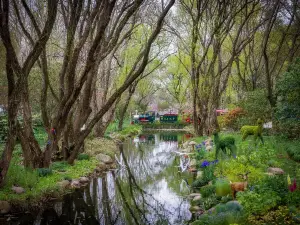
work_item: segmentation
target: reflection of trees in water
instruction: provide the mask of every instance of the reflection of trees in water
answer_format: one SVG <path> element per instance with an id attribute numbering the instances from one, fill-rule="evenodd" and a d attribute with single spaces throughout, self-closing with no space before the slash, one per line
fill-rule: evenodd
<path id="1" fill-rule="evenodd" d="M 134 161 L 128 161 L 128 157 L 124 154 L 123 145 L 120 145 L 120 151 L 122 156 L 122 160 L 125 166 L 123 172 L 123 177 L 111 172 L 102 178 L 93 179 L 87 188 L 83 191 L 78 190 L 71 194 L 65 196 L 63 201 L 59 203 L 53 208 L 46 209 L 37 216 L 28 216 L 23 215 L 22 222 L 14 223 L 23 225 L 28 224 L 55 225 L 53 224 L 69 225 L 73 224 L 92 225 L 100 224 L 108 225 L 115 224 L 119 225 L 128 224 L 182 224 L 187 215 L 185 210 L 186 202 L 178 196 L 182 195 L 182 191 L 179 184 L 184 177 L 176 168 L 178 162 L 174 155 L 170 156 L 171 149 L 167 152 L 166 159 L 170 161 L 161 167 L 161 171 L 153 171 L 153 168 L 148 166 L 153 164 L 151 150 L 147 149 L 140 149 L 127 155 Z M 176 196 L 176 200 L 170 202 L 167 197 L 160 198 L 158 194 L 162 193 L 158 184 L 162 181 L 172 197 Z"/>
<path id="2" fill-rule="evenodd" d="M 119 146 L 123 159 L 124 163 L 126 167 L 126 171 L 127 175 L 126 180 L 121 180 L 115 176 L 113 171 L 113 175 L 115 179 L 115 183 L 117 188 L 120 195 L 121 202 L 123 209 L 126 214 L 125 216 L 128 224 L 134 223 L 135 224 L 153 224 L 154 220 L 153 218 L 147 218 L 147 214 L 151 211 L 155 213 L 156 219 L 161 222 L 163 221 L 167 221 L 166 212 L 167 212 L 163 205 L 158 201 L 149 193 L 148 193 L 139 186 L 130 168 L 126 158 L 123 151 L 123 146 L 121 143 Z"/>

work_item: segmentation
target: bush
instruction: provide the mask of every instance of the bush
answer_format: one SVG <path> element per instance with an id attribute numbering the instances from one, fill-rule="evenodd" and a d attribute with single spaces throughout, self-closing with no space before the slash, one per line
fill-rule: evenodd
<path id="1" fill-rule="evenodd" d="M 300 137 L 300 106 L 299 108 L 300 102 L 300 58 L 297 58 L 294 64 L 292 64 L 279 80 L 276 85 L 277 97 L 277 101 L 275 113 L 276 118 L 278 122 L 278 127 L 280 131 L 289 137 L 293 138 L 296 137 Z"/>
<path id="2" fill-rule="evenodd" d="M 13 185 L 17 185 L 22 187 L 26 189 L 29 189 L 35 186 L 38 181 L 38 176 L 37 172 L 31 169 L 26 169 L 18 164 L 18 162 L 14 159 L 13 159 L 10 165 L 6 178 L 7 180 L 6 179 L 7 186 L 11 187 Z"/>
<path id="3" fill-rule="evenodd" d="M 204 198 L 206 198 L 210 196 L 215 193 L 216 187 L 213 185 L 205 185 L 207 186 L 203 186 L 200 190 L 201 196 Z"/>
<path id="4" fill-rule="evenodd" d="M 289 145 L 291 146 L 287 146 L 286 150 L 289 156 L 294 160 L 300 162 L 300 147 L 296 145 Z"/>
<path id="5" fill-rule="evenodd" d="M 53 162 L 51 165 L 51 169 L 54 170 L 59 170 L 57 171 L 61 170 L 65 170 L 69 165 L 66 161 L 62 161 L 60 162 Z"/>
<path id="6" fill-rule="evenodd" d="M 79 160 L 89 160 L 90 158 L 90 156 L 86 154 L 82 154 L 84 153 L 80 154 L 79 154 L 77 158 Z"/>
<path id="7" fill-rule="evenodd" d="M 286 204 L 287 202 L 287 198 L 288 188 L 286 176 L 268 176 L 263 180 L 262 180 L 260 185 L 257 186 L 256 190 L 258 193 L 262 193 L 270 191 L 274 192 L 281 199 L 278 199 L 277 203 L 280 204 Z"/>
<path id="8" fill-rule="evenodd" d="M 37 168 L 37 172 L 39 177 L 45 177 L 52 174 L 52 169 L 50 168 Z"/>
<path id="9" fill-rule="evenodd" d="M 292 222 L 292 218 L 288 208 L 285 206 L 280 206 L 277 210 L 273 210 L 269 212 L 264 215 L 260 216 L 251 215 L 248 217 L 248 221 L 249 223 L 254 225 L 267 224 L 295 224 Z"/>
<path id="10" fill-rule="evenodd" d="M 239 118 L 237 122 L 240 127 L 244 125 L 256 125 L 257 119 L 257 118 L 261 118 L 263 121 L 267 121 L 271 120 L 272 110 L 266 95 L 265 91 L 262 89 L 257 89 L 257 90 L 249 92 L 247 92 L 245 96 L 238 104 L 238 106 L 246 110 L 246 114 Z"/>
<path id="11" fill-rule="evenodd" d="M 268 211 L 276 206 L 278 201 L 280 201 L 280 197 L 273 191 L 266 191 L 262 193 L 258 193 L 253 191 L 247 191 L 243 192 L 238 192 L 237 195 L 237 199 L 248 213 L 251 214 L 261 215 L 266 213 Z"/>
<path id="12" fill-rule="evenodd" d="M 228 128 L 230 128 L 234 130 L 238 130 L 239 128 L 238 119 L 243 116 L 245 115 L 245 111 L 241 108 L 239 107 L 229 111 L 229 112 L 224 118 L 224 126 Z"/>
<path id="13" fill-rule="evenodd" d="M 227 181 L 229 180 L 223 179 L 217 179 L 215 184 L 216 188 L 216 192 L 217 196 L 225 196 L 231 193 L 231 187 L 229 182 Z"/>

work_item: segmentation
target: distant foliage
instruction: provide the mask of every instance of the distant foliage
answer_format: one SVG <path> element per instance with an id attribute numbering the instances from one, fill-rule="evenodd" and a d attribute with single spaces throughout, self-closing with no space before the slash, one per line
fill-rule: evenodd
<path id="1" fill-rule="evenodd" d="M 239 118 L 243 117 L 246 113 L 245 110 L 239 107 L 236 108 L 232 110 L 226 115 L 225 115 L 223 124 L 224 124 L 225 127 L 230 128 L 234 130 L 238 130 L 239 128 L 239 122 L 238 124 Z"/>
<path id="2" fill-rule="evenodd" d="M 300 58 L 298 58 L 295 63 L 290 66 L 286 73 L 284 73 L 277 83 L 276 89 L 277 91 L 277 103 L 276 110 L 275 114 L 278 122 L 278 127 L 280 131 L 289 137 L 293 138 L 300 137 Z"/>
<path id="3" fill-rule="evenodd" d="M 239 117 L 237 122 L 239 126 L 240 127 L 244 125 L 255 125 L 257 120 L 257 118 L 261 118 L 263 121 L 267 122 L 271 120 L 272 116 L 272 110 L 266 95 L 265 90 L 259 89 L 258 89 L 254 91 L 247 92 L 245 96 L 238 104 L 238 106 L 245 110 L 246 113 L 241 117 L 240 118 Z"/>
<path id="4" fill-rule="evenodd" d="M 7 116 L 3 115 L 0 115 L 0 143 L 3 142 L 5 142 L 7 136 L 8 128 L 8 123 Z"/>

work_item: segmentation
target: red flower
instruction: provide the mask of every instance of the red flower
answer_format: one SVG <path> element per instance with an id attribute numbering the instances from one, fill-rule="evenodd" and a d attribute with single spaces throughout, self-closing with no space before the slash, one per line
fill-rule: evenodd
<path id="1" fill-rule="evenodd" d="M 294 177 L 293 184 L 289 185 L 289 190 L 292 192 L 294 192 L 297 188 L 296 180 Z"/>

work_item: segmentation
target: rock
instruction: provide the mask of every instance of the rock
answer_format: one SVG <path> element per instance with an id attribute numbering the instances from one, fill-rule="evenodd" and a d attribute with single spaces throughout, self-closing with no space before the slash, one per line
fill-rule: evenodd
<path id="1" fill-rule="evenodd" d="M 98 164 L 98 170 L 99 168 L 100 172 L 106 169 L 107 167 L 105 163 L 101 162 Z"/>
<path id="2" fill-rule="evenodd" d="M 195 196 L 192 201 L 195 202 L 200 200 L 201 199 L 201 195 L 197 195 L 199 196 Z"/>
<path id="3" fill-rule="evenodd" d="M 191 149 L 189 148 L 185 148 L 181 151 L 185 153 L 190 153 L 191 151 Z"/>
<path id="4" fill-rule="evenodd" d="M 266 175 L 270 176 L 274 176 L 274 174 L 272 173 L 267 173 L 269 172 L 265 173 Z"/>
<path id="5" fill-rule="evenodd" d="M 193 198 L 197 196 L 201 196 L 201 194 L 200 193 L 192 193 L 188 196 Z"/>
<path id="6" fill-rule="evenodd" d="M 21 187 L 13 186 L 12 188 L 12 192 L 13 190 L 16 194 L 20 194 L 25 193 L 25 189 Z"/>
<path id="7" fill-rule="evenodd" d="M 185 142 L 184 142 L 182 146 L 183 146 L 184 149 L 188 148 L 189 142 L 189 141 Z"/>
<path id="8" fill-rule="evenodd" d="M 96 154 L 96 159 L 100 161 L 101 162 L 106 163 L 104 164 L 109 164 L 113 163 L 113 161 L 111 157 L 107 155 L 105 155 L 101 153 L 100 152 L 97 156 Z"/>
<path id="9" fill-rule="evenodd" d="M 268 173 L 277 174 L 284 174 L 284 172 L 281 168 L 269 167 L 267 171 Z"/>
<path id="10" fill-rule="evenodd" d="M 192 159 L 190 162 L 190 166 L 192 167 L 196 166 L 197 162 L 196 163 L 196 159 Z"/>
<path id="11" fill-rule="evenodd" d="M 70 182 L 68 180 L 65 180 L 61 181 L 57 183 L 60 188 L 64 189 L 68 187 L 69 185 L 70 187 Z"/>
<path id="12" fill-rule="evenodd" d="M 187 170 L 190 172 L 197 172 L 197 169 L 195 167 L 191 167 Z"/>
<path id="13" fill-rule="evenodd" d="M 95 167 L 95 172 L 98 173 L 100 173 L 102 170 L 101 169 L 97 167 L 96 169 Z"/>
<path id="14" fill-rule="evenodd" d="M 198 206 L 192 206 L 188 209 L 192 212 L 196 212 L 201 210 L 202 209 Z"/>
<path id="15" fill-rule="evenodd" d="M 89 182 L 89 178 L 85 177 L 80 177 L 79 180 L 80 183 L 88 183 Z"/>
<path id="16" fill-rule="evenodd" d="M 197 171 L 197 174 L 196 179 L 198 179 L 202 178 L 203 174 L 203 171 Z"/>
<path id="17" fill-rule="evenodd" d="M 210 145 L 208 147 L 207 145 L 205 149 L 207 150 L 205 151 L 210 151 L 214 148 Z"/>
<path id="18" fill-rule="evenodd" d="M 190 141 L 188 144 L 188 145 L 192 146 L 198 144 L 194 141 Z"/>
<path id="19" fill-rule="evenodd" d="M 1 201 L 0 199 L 0 212 L 1 214 L 5 214 L 9 212 L 11 209 L 11 204 L 10 206 L 9 202 L 5 201 Z"/>
<path id="20" fill-rule="evenodd" d="M 71 187 L 74 188 L 80 188 L 80 182 L 77 180 L 73 180 L 71 183 Z"/>

